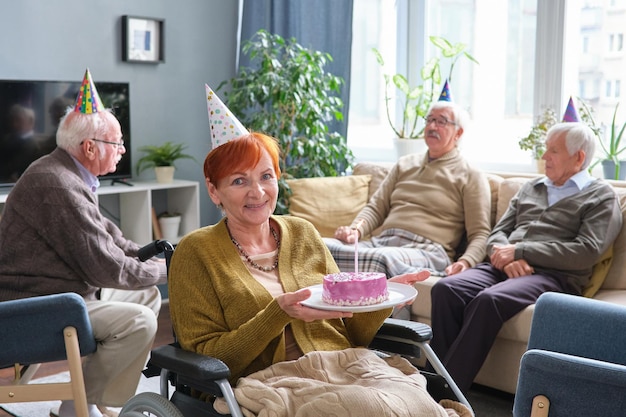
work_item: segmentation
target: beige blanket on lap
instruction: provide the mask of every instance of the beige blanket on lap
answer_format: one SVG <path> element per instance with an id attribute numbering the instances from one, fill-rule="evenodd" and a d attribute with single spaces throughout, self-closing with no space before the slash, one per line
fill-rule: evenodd
<path id="1" fill-rule="evenodd" d="M 446 409 L 436 403 L 426 390 L 426 380 L 409 362 L 398 356 L 382 359 L 372 351 L 365 349 L 347 349 L 342 351 L 312 352 L 294 361 L 282 362 L 240 379 L 233 390 L 245 416 L 299 417 L 316 416 L 356 417 L 379 416 L 427 417 L 471 416 L 469 409 L 457 402 L 445 401 Z M 228 414 L 228 409 L 223 399 L 217 399 L 214 405 L 218 412 Z"/>

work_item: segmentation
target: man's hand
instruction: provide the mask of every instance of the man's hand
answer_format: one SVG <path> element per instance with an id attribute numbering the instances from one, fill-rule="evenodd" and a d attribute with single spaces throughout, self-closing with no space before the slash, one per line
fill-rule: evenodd
<path id="1" fill-rule="evenodd" d="M 341 226 L 336 229 L 334 234 L 334 238 L 346 243 L 354 243 L 360 235 L 359 231 L 348 226 Z"/>
<path id="2" fill-rule="evenodd" d="M 348 312 L 325 310 L 311 308 L 300 304 L 303 301 L 307 299 L 311 296 L 311 291 L 305 288 L 297 291 L 283 294 L 275 298 L 281 308 L 292 318 L 308 322 L 319 320 L 341 318 L 347 318 L 352 317 L 352 313 Z"/>
<path id="3" fill-rule="evenodd" d="M 515 245 L 509 244 L 504 246 L 494 245 L 490 258 L 491 264 L 496 268 L 500 270 L 504 271 L 504 267 L 511 263 L 516 259 L 514 258 L 515 252 Z"/>
<path id="4" fill-rule="evenodd" d="M 422 270 L 414 273 L 409 273 L 395 276 L 387 280 L 390 282 L 403 283 L 401 284 L 412 285 L 418 282 L 423 281 L 429 277 L 430 277 L 430 272 L 426 270 Z"/>
<path id="5" fill-rule="evenodd" d="M 393 282 L 413 286 L 417 282 L 423 281 L 430 277 L 430 272 L 426 270 L 422 270 L 415 273 L 409 273 L 396 276 L 388 279 L 389 282 Z M 416 298 L 412 298 L 405 303 L 401 305 L 395 307 L 397 308 L 412 304 Z"/>
<path id="6" fill-rule="evenodd" d="M 467 269 L 469 269 L 469 265 L 466 260 L 463 260 L 455 262 L 454 263 L 445 268 L 445 272 L 448 276 L 456 274 L 461 272 Z"/>
<path id="7" fill-rule="evenodd" d="M 534 268 L 528 264 L 526 260 L 521 259 L 512 262 L 508 264 L 504 267 L 503 271 L 507 276 L 509 278 L 515 278 L 523 276 L 532 275 L 534 272 Z"/>

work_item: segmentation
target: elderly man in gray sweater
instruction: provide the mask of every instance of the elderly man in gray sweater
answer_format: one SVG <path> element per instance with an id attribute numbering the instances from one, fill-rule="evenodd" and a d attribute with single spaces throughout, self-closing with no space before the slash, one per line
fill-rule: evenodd
<path id="1" fill-rule="evenodd" d="M 87 70 L 75 108 L 70 108 L 60 123 L 57 135 L 57 149 L 29 166 L 9 193 L 0 222 L 0 301 L 64 292 L 74 292 L 84 297 L 98 346 L 97 351 L 86 358 L 83 366 L 90 417 L 101 417 L 105 406 L 121 407 L 135 392 L 157 330 L 157 316 L 162 302 L 156 284 L 166 282 L 166 263 L 155 260 L 141 262 L 137 257 L 139 245 L 124 238 L 119 228 L 100 213 L 95 192 L 99 184 L 97 176 L 115 171 L 116 166 L 125 150 L 119 122 L 109 110 L 104 109 Z M 61 417 L 76 416 L 73 401 L 63 401 L 57 413 Z"/>
<path id="2" fill-rule="evenodd" d="M 587 170 L 595 150 L 595 135 L 587 125 L 578 122 L 557 124 L 548 131 L 546 142 L 547 148 L 543 158 L 546 162 L 546 176 L 526 183 L 511 201 L 507 211 L 492 231 L 487 242 L 488 262 L 480 264 L 457 275 L 444 278 L 434 285 L 431 292 L 433 337 L 431 345 L 462 390 L 467 390 L 481 367 L 503 323 L 529 305 L 533 304 L 542 293 L 549 291 L 580 295 L 591 276 L 593 266 L 613 242 L 622 226 L 622 218 L 618 197 L 610 185 L 602 180 L 591 177 Z"/>

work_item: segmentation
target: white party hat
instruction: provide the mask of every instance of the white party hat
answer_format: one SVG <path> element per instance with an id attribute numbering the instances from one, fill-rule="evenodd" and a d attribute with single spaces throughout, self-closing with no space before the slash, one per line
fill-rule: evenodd
<path id="1" fill-rule="evenodd" d="M 234 139 L 249 133 L 245 127 L 241 123 L 226 106 L 209 86 L 205 83 L 206 94 L 207 98 L 208 116 L 210 124 L 210 130 L 213 149 Z"/>

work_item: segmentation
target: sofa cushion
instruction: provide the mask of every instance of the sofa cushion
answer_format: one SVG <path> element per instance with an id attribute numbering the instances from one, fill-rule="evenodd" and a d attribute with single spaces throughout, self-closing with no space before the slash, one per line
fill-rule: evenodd
<path id="1" fill-rule="evenodd" d="M 613 257 L 612 264 L 601 288 L 606 289 L 613 289 L 626 290 L 626 234 L 625 230 L 626 226 L 626 188 L 620 187 L 615 187 L 620 200 L 620 204 L 622 212 L 623 226 L 613 244 Z"/>
<path id="2" fill-rule="evenodd" d="M 387 175 L 391 167 L 388 165 L 384 165 L 380 163 L 371 163 L 363 162 L 357 164 L 353 169 L 353 175 L 371 175 L 371 180 L 369 185 L 368 196 L 368 200 L 374 193 L 378 188 Z"/>
<path id="3" fill-rule="evenodd" d="M 337 177 L 322 177 L 286 180 L 293 194 L 289 198 L 290 203 L 289 214 L 303 218 L 311 222 L 323 237 L 332 237 L 337 227 L 350 224 L 367 202 L 371 175 L 350 175 Z"/>
<path id="4" fill-rule="evenodd" d="M 498 196 L 500 185 L 504 180 L 501 176 L 494 174 L 486 174 L 489 183 L 491 194 L 491 215 L 490 219 L 492 227 L 495 225 L 497 216 L 497 208 Z"/>
<path id="5" fill-rule="evenodd" d="M 523 184 L 529 181 L 529 178 L 519 177 L 512 177 L 503 180 L 500 184 L 498 192 L 497 204 L 496 211 L 496 224 L 506 211 L 509 205 L 511 199 L 519 190 Z"/>
<path id="6" fill-rule="evenodd" d="M 588 284 L 583 289 L 583 296 L 592 298 L 602 286 L 610 269 L 613 258 L 613 246 L 611 245 L 608 250 L 604 253 L 599 261 L 594 265 L 591 277 Z"/>

